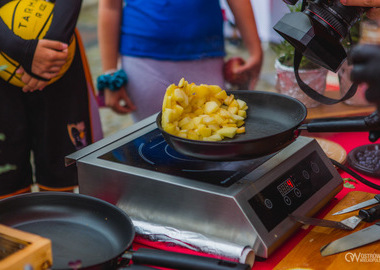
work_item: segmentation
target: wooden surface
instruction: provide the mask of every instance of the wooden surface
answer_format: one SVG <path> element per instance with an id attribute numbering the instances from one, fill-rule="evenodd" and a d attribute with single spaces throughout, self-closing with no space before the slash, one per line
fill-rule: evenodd
<path id="1" fill-rule="evenodd" d="M 347 153 L 345 149 L 340 145 L 339 144 L 327 139 L 317 137 L 313 137 L 318 143 L 329 158 L 333 159 L 337 161 L 343 165 L 346 161 L 347 157 Z"/>
<path id="2" fill-rule="evenodd" d="M 25 247 L 11 254 L 0 261 L 0 270 L 23 270 L 26 265 L 30 265 L 34 270 L 44 270 L 50 268 L 52 264 L 52 246 L 50 240 L 34 234 L 29 233 L 6 226 L 0 224 L 0 244 L 2 240 L 3 239 L 9 241 L 15 244 L 19 243 L 26 246 Z M 3 247 L 0 245 L 0 252 Z"/>
<path id="3" fill-rule="evenodd" d="M 380 261 L 376 262 L 367 262 L 347 261 L 346 258 L 351 259 L 346 256 L 349 253 L 359 256 L 361 254 L 375 254 L 380 256 L 380 242 L 376 242 L 359 248 L 333 255 L 324 257 L 320 253 L 320 248 L 330 242 L 374 224 L 375 222 L 371 223 L 361 222 L 354 231 L 348 231 L 330 228 L 318 227 L 314 227 L 274 269 L 278 270 L 293 269 L 333 270 L 370 269 L 380 269 Z M 353 205 L 373 198 L 375 194 L 372 194 L 359 191 L 352 191 L 341 200 L 324 218 L 325 219 L 340 221 L 358 213 L 358 211 L 356 211 L 340 215 L 332 216 L 332 213 Z"/>
<path id="4" fill-rule="evenodd" d="M 355 106 L 347 105 L 341 101 L 340 103 L 333 105 L 321 105 L 317 107 L 308 109 L 307 119 L 310 120 L 318 118 L 339 117 L 346 117 L 366 115 L 370 114 L 375 110 L 375 106 Z M 324 95 L 335 99 L 339 98 L 340 92 L 338 91 L 326 91 Z"/>

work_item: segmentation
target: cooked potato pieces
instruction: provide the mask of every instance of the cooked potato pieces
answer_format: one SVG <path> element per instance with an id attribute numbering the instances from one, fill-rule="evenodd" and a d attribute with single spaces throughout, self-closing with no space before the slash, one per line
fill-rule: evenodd
<path id="1" fill-rule="evenodd" d="M 247 116 L 246 110 L 249 109 L 245 101 L 235 98 L 233 94 L 228 95 L 226 91 L 215 85 L 196 85 L 193 83 L 189 84 L 183 77 L 177 85 L 172 84 L 167 88 L 163 102 L 161 123 L 164 130 L 169 133 L 186 139 L 210 141 L 219 141 L 225 138 L 233 138 L 236 134 L 245 133 L 244 120 Z"/>

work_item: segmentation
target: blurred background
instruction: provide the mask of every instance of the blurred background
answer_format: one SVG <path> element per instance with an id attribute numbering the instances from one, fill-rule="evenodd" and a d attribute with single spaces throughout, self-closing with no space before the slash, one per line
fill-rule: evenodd
<path id="1" fill-rule="evenodd" d="M 285 13 L 290 12 L 282 0 L 267 0 L 265 1 L 252 1 L 252 4 L 256 18 L 256 21 L 264 52 L 264 60 L 260 79 L 257 85 L 256 90 L 274 91 L 275 79 L 275 74 L 274 64 L 276 56 L 269 44 L 281 42 L 281 37 L 271 28 Z M 84 0 L 78 23 L 78 28 L 82 36 L 86 51 L 94 83 L 98 75 L 102 74 L 101 63 L 97 39 L 97 22 L 98 0 Z M 221 0 L 221 5 L 228 20 L 225 23 L 226 46 L 227 58 L 234 56 L 239 56 L 244 58 L 248 55 L 239 37 L 239 33 L 233 27 L 234 18 L 229 10 L 225 0 Z M 133 123 L 129 115 L 119 115 L 106 108 L 101 108 L 100 111 L 104 134 L 105 138 L 117 131 L 127 127 Z"/>

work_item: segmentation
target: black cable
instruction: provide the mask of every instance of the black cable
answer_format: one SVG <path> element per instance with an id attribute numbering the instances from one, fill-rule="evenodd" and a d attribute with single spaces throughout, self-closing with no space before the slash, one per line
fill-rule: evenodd
<path id="1" fill-rule="evenodd" d="M 338 162 L 333 159 L 330 158 L 330 160 L 335 166 L 349 174 L 362 183 L 367 186 L 375 189 L 380 190 L 380 186 L 371 182 L 368 180 L 364 178 L 349 168 Z"/>

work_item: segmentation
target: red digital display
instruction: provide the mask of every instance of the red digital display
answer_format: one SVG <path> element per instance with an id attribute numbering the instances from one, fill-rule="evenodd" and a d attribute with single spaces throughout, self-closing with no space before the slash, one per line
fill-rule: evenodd
<path id="1" fill-rule="evenodd" d="M 294 187 L 293 184 L 289 178 L 286 182 L 289 186 L 293 188 Z"/>
<path id="2" fill-rule="evenodd" d="M 291 179 L 292 178 L 289 178 L 287 179 L 279 185 L 278 184 L 277 189 L 281 194 L 283 196 L 284 196 L 290 192 L 290 191 L 294 189 L 294 185 Z"/>

